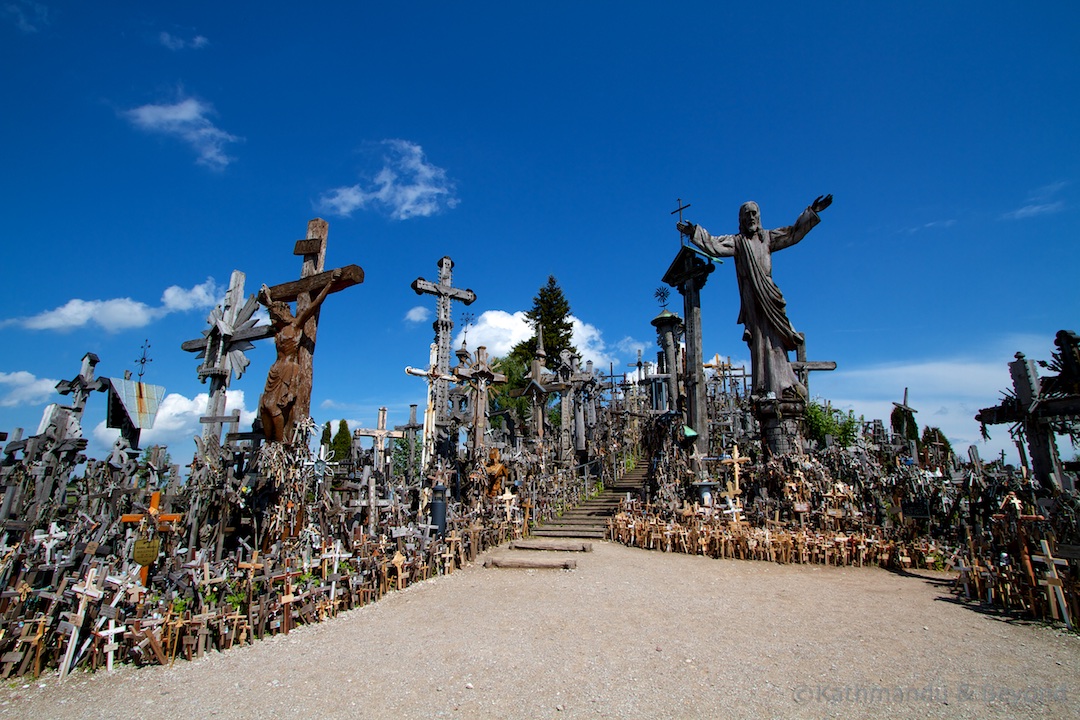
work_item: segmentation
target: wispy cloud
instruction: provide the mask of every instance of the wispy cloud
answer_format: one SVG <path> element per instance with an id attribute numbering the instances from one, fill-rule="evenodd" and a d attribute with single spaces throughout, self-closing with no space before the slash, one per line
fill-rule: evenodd
<path id="1" fill-rule="evenodd" d="M 383 166 L 370 181 L 334 188 L 323 194 L 316 205 L 319 210 L 335 215 L 349 217 L 354 211 L 376 208 L 386 211 L 394 219 L 403 220 L 415 217 L 426 217 L 457 206 L 454 183 L 448 178 L 445 170 L 428 162 L 420 145 L 404 140 L 395 139 L 382 142 L 386 151 L 383 157 Z"/>
<path id="2" fill-rule="evenodd" d="M 28 317 L 10 319 L 0 322 L 0 327 L 15 325 L 34 330 L 68 331 L 93 324 L 108 332 L 115 332 L 145 326 L 170 313 L 210 307 L 216 304 L 222 292 L 211 277 L 205 282 L 187 289 L 176 286 L 169 287 L 163 293 L 160 306 L 154 307 L 130 298 L 99 300 L 72 299 L 60 307 Z"/>
<path id="3" fill-rule="evenodd" d="M 1059 181 L 1037 188 L 1029 193 L 1027 204 L 1017 209 L 1003 214 L 1002 219 L 1017 220 L 1047 215 L 1059 212 L 1065 208 L 1065 202 L 1056 198 L 1069 183 L 1065 181 Z"/>
<path id="4" fill-rule="evenodd" d="M 1051 203 L 1029 204 L 1003 215 L 1005 219 L 1015 220 L 1051 214 L 1058 212 L 1064 208 L 1064 201 L 1056 201 Z"/>
<path id="5" fill-rule="evenodd" d="M 983 441 L 975 415 L 980 409 L 999 404 L 1003 392 L 1012 387 L 1008 364 L 1019 349 L 1033 359 L 1046 359 L 1052 348 L 1052 338 L 1015 335 L 998 339 L 973 357 L 929 358 L 900 363 L 887 363 L 851 368 L 840 365 L 836 371 L 811 375 L 811 394 L 829 399 L 834 407 L 863 416 L 868 420 L 881 419 L 887 426 L 894 402 L 902 401 L 905 387 L 909 389 L 908 404 L 918 411 L 915 417 L 921 431 L 926 426 L 938 426 L 950 440 L 955 451 L 963 453 L 969 445 L 976 445 L 985 458 L 1004 450 L 1015 458 L 1016 452 L 1006 425 L 989 428 L 992 440 Z"/>
<path id="6" fill-rule="evenodd" d="M 907 229 L 908 234 L 914 234 L 922 231 L 929 230 L 953 227 L 958 222 L 954 219 L 948 219 L 946 220 L 932 221 L 913 227 Z"/>
<path id="7" fill-rule="evenodd" d="M 415 306 L 408 311 L 405 316 L 405 320 L 411 323 L 419 323 L 424 322 L 430 319 L 432 315 L 430 309 L 425 306 Z"/>
<path id="8" fill-rule="evenodd" d="M 159 34 L 159 40 L 162 45 L 167 48 L 174 51 L 179 51 L 185 49 L 201 49 L 205 47 L 209 44 L 209 40 L 204 36 L 200 35 L 196 35 L 189 40 L 176 36 L 164 31 Z"/>
<path id="9" fill-rule="evenodd" d="M 215 170 L 222 170 L 235 159 L 225 153 L 228 144 L 237 142 L 241 139 L 217 127 L 209 118 L 214 112 L 212 106 L 197 99 L 189 97 L 172 104 L 148 104 L 124 112 L 124 116 L 135 126 L 145 131 L 178 138 L 188 144 L 197 154 L 197 163 Z"/>
<path id="10" fill-rule="evenodd" d="M 0 372 L 0 406 L 9 407 L 40 405 L 50 399 L 56 392 L 55 388 L 59 381 L 54 379 L 44 378 L 38 378 L 28 371 L 16 371 L 10 373 Z"/>
<path id="11" fill-rule="evenodd" d="M 32 0 L 17 0 L 13 2 L 3 4 L 3 15 L 8 17 L 14 21 L 17 29 L 24 34 L 33 34 L 49 24 L 50 20 L 48 7 Z"/>

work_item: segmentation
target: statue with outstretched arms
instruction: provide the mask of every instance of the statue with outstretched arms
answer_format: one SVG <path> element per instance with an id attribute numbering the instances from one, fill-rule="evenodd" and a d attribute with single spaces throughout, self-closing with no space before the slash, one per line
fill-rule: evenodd
<path id="1" fill-rule="evenodd" d="M 798 243 L 820 222 L 819 214 L 832 204 L 832 195 L 820 196 L 801 214 L 793 225 L 771 230 L 762 230 L 759 206 L 753 202 L 744 203 L 739 210 L 739 234 L 713 236 L 700 225 L 679 221 L 678 228 L 698 249 L 715 258 L 733 257 L 741 300 L 738 322 L 744 326 L 744 339 L 750 348 L 752 371 L 752 394 L 760 398 L 773 397 L 780 399 L 806 399 L 807 392 L 794 373 L 787 354 L 803 343 L 803 336 L 795 330 L 787 316 L 784 297 L 772 278 L 772 253 Z"/>

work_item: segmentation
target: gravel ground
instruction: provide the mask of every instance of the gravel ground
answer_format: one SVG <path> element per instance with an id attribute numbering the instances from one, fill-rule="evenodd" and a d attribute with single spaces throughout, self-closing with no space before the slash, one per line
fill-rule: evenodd
<path id="1" fill-rule="evenodd" d="M 8 682 L 0 693 L 0 718 L 272 718 L 295 717 L 405 718 L 773 718 L 889 716 L 893 718 L 1080 717 L 1080 689 L 1074 684 L 1080 664 L 1080 637 L 1055 628 L 985 614 L 954 601 L 948 587 L 949 574 L 928 572 L 900 575 L 877 569 L 792 566 L 665 554 L 594 541 L 592 554 L 542 553 L 543 557 L 575 557 L 576 571 L 484 569 L 479 562 L 449 576 L 426 581 L 325 623 L 191 662 L 177 661 L 175 667 L 123 668 L 110 675 L 77 673 L 61 686 L 54 675 Z M 536 557 L 542 554 L 498 548 L 487 555 Z"/>

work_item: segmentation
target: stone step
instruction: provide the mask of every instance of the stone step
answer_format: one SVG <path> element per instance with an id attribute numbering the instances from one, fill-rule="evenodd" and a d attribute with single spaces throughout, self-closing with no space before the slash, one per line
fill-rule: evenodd
<path id="1" fill-rule="evenodd" d="M 534 529 L 531 534 L 534 537 L 584 538 L 589 539 L 604 539 L 607 531 L 603 530 L 579 529 L 581 530 L 566 530 L 543 527 Z"/>
<path id="2" fill-rule="evenodd" d="M 637 494 L 644 482 L 646 473 L 641 469 L 629 473 L 620 479 L 618 485 L 607 489 L 597 497 L 589 499 L 572 508 L 568 509 L 559 517 L 551 520 L 532 530 L 531 535 L 535 537 L 605 539 L 607 532 L 607 520 L 617 512 L 620 503 L 628 493 Z"/>

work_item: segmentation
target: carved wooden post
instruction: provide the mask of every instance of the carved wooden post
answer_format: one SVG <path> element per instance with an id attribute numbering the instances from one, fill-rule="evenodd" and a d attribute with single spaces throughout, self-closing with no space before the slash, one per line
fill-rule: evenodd
<path id="1" fill-rule="evenodd" d="M 686 374 L 685 383 L 687 424 L 698 434 L 694 444 L 698 454 L 704 458 L 709 452 L 709 429 L 706 404 L 706 389 L 702 359 L 700 291 L 715 268 L 714 262 L 706 259 L 689 247 L 683 245 L 663 278 L 663 282 L 677 289 L 684 298 L 684 320 L 686 347 Z"/>

